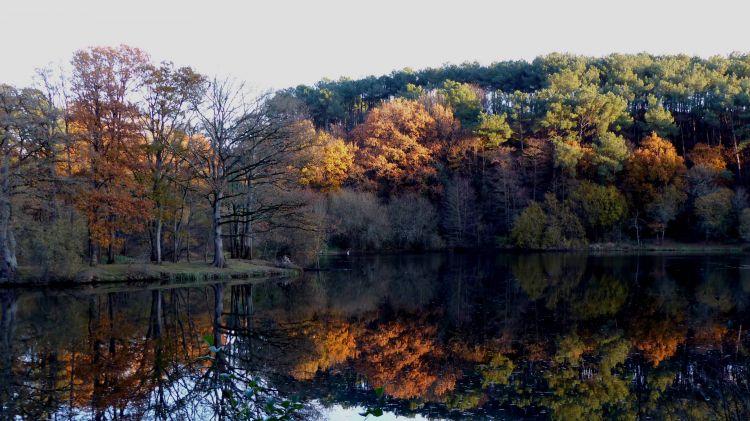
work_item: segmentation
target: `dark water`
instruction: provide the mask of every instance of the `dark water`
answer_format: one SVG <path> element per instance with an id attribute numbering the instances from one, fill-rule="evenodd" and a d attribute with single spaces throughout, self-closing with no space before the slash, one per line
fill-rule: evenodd
<path id="1" fill-rule="evenodd" d="M 301 408 L 289 411 L 298 419 L 360 419 L 359 412 L 383 409 L 383 420 L 404 417 L 423 419 L 718 419 L 749 420 L 750 256 L 591 256 L 568 254 L 478 256 L 452 255 L 361 257 L 329 262 L 331 267 L 345 270 L 307 274 L 303 279 L 246 284 L 220 284 L 189 287 L 124 285 L 78 289 L 0 290 L 2 321 L 0 328 L 0 419 L 252 419 L 286 411 L 299 401 Z M 383 387 L 382 399 L 374 390 Z"/>

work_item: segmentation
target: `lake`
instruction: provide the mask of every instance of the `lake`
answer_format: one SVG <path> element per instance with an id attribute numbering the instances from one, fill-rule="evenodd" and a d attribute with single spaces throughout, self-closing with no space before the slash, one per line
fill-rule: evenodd
<path id="1" fill-rule="evenodd" d="M 740 420 L 750 419 L 749 336 L 750 255 L 595 255 L 546 253 L 481 255 L 451 254 L 331 257 L 322 266 L 331 270 L 303 274 L 302 278 L 183 286 L 152 284 L 115 284 L 74 288 L 0 289 L 2 320 L 0 327 L 0 419 L 256 419 L 271 414 L 299 419 L 362 419 L 361 412 L 384 413 L 379 419 L 707 419 Z"/>

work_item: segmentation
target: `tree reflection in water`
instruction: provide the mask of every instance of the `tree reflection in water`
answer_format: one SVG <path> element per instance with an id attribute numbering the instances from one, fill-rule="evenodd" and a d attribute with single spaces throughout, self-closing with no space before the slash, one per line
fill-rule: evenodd
<path id="1" fill-rule="evenodd" d="M 384 410 L 402 415 L 420 414 L 435 418 L 498 417 L 551 419 L 749 419 L 750 395 L 748 388 L 748 259 L 743 256 L 590 256 L 565 254 L 479 256 L 443 255 L 370 257 L 332 263 L 352 270 L 313 273 L 301 279 L 259 283 L 157 288 L 121 287 L 117 290 L 0 290 L 1 322 L 0 419 L 90 418 L 95 419 L 252 419 L 290 407 L 295 396 L 305 404 L 294 412 L 297 419 L 324 418 L 332 406 L 364 408 L 379 404 L 374 388 L 385 389 Z"/>

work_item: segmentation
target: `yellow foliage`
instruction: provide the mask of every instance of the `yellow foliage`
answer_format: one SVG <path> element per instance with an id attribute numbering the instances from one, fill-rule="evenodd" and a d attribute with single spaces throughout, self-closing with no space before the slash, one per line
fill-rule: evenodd
<path id="1" fill-rule="evenodd" d="M 337 190 L 342 186 L 349 176 L 354 164 L 354 157 L 356 146 L 348 143 L 325 132 L 321 132 L 316 135 L 313 145 L 309 148 L 309 161 L 300 169 L 300 184 L 324 191 L 332 191 Z"/>

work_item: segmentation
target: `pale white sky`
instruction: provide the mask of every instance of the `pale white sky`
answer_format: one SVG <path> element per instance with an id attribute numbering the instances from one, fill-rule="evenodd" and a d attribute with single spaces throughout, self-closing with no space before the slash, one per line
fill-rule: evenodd
<path id="1" fill-rule="evenodd" d="M 377 75 L 406 67 L 418 68 L 476 60 L 483 64 L 510 59 L 528 59 L 555 51 L 601 56 L 613 52 L 687 53 L 705 56 L 750 50 L 749 3 L 741 0 L 634 0 L 624 1 L 590 0 L 445 1 L 409 0 L 254 1 L 132 0 L 0 0 L 0 24 L 3 40 L 0 52 L 0 83 L 28 85 L 36 67 L 68 62 L 73 52 L 86 46 L 128 44 L 146 50 L 156 60 L 170 59 L 179 65 L 190 65 L 206 75 L 234 76 L 259 89 L 279 88 L 331 78 Z"/>

